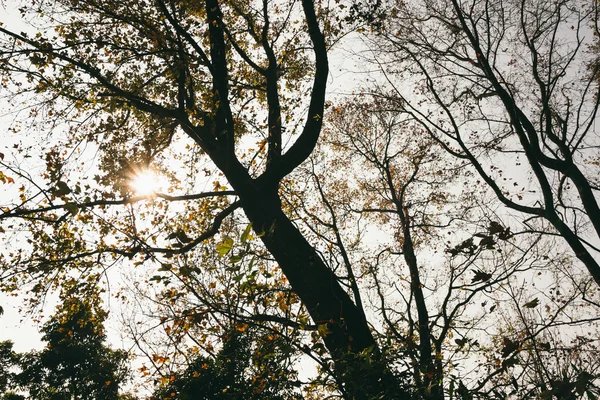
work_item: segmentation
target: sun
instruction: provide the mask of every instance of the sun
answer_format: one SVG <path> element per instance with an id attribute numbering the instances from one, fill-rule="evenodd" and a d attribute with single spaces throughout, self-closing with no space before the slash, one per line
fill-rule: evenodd
<path id="1" fill-rule="evenodd" d="M 143 196 L 161 192 L 163 191 L 167 185 L 166 178 L 155 172 L 150 170 L 142 170 L 135 173 L 131 179 L 129 184 L 135 195 Z"/>

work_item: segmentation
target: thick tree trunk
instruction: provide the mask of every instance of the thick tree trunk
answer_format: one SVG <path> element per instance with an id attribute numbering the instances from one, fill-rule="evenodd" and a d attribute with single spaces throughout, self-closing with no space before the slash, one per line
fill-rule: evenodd
<path id="1" fill-rule="evenodd" d="M 233 159 L 225 160 L 216 156 L 222 170 L 240 198 L 243 208 L 255 231 L 261 235 L 261 239 L 278 263 L 295 293 L 299 296 L 315 323 L 322 326 L 321 335 L 334 363 L 334 373 L 337 381 L 342 383 L 342 389 L 347 399 L 408 399 L 386 364 L 372 335 L 363 312 L 359 309 L 339 283 L 335 274 L 326 265 L 315 250 L 282 210 L 281 201 L 277 192 L 278 184 L 272 181 L 259 180 L 250 178 L 243 166 Z"/>
<path id="2" fill-rule="evenodd" d="M 314 3 L 310 0 L 303 0 L 302 4 L 310 37 L 314 48 L 315 60 L 315 73 L 307 120 L 301 134 L 285 154 L 281 155 L 281 121 L 280 108 L 277 96 L 277 75 L 272 72 L 276 62 L 270 54 L 270 72 L 266 75 L 269 105 L 268 168 L 259 179 L 252 179 L 235 155 L 235 139 L 234 120 L 228 102 L 228 76 L 224 24 L 219 0 L 206 0 L 207 20 L 210 36 L 213 84 L 213 93 L 220 103 L 210 124 L 206 124 L 202 127 L 192 127 L 187 121 L 183 121 L 186 130 L 207 153 L 223 173 L 240 198 L 243 208 L 255 231 L 262 234 L 260 238 L 277 261 L 295 293 L 299 296 L 314 322 L 327 329 L 320 329 L 321 335 L 334 362 L 334 375 L 347 399 L 399 399 L 406 398 L 383 360 L 364 315 L 341 286 L 333 272 L 323 262 L 316 251 L 282 211 L 278 190 L 279 181 L 311 155 L 321 130 L 328 72 L 327 49 L 325 39 L 320 29 Z M 263 42 L 268 54 L 271 50 L 268 43 Z"/>
<path id="3" fill-rule="evenodd" d="M 252 188 L 245 187 L 255 193 L 243 193 L 244 189 L 236 188 L 242 200 L 244 210 L 257 233 L 264 233 L 261 237 L 264 244 L 280 265 L 292 288 L 307 308 L 314 322 L 325 327 L 322 332 L 322 337 L 335 365 L 333 370 L 337 380 L 343 384 L 343 390 L 346 399 L 409 399 L 408 395 L 401 389 L 399 384 L 385 364 L 362 311 L 356 305 L 339 283 L 336 276 L 325 264 L 297 228 L 282 211 L 277 194 L 257 191 Z"/>

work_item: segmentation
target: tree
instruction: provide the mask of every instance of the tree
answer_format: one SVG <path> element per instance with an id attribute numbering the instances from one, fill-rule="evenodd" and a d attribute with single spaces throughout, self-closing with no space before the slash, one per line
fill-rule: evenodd
<path id="1" fill-rule="evenodd" d="M 3 400 L 17 400 L 25 398 L 13 392 L 10 386 L 14 380 L 15 374 L 14 369 L 18 363 L 18 354 L 13 351 L 13 343 L 10 341 L 0 342 L 0 392 Z"/>
<path id="2" fill-rule="evenodd" d="M 329 259 L 339 252 L 345 263 L 363 266 L 361 273 L 370 277 L 372 289 L 363 282 L 363 295 L 379 298 L 380 321 L 370 319 L 375 326 L 380 326 L 380 339 L 397 363 L 406 363 L 420 397 L 430 399 L 451 398 L 457 386 L 466 397 L 501 398 L 517 393 L 512 386 L 517 385 L 520 398 L 530 396 L 532 388 L 542 388 L 547 381 L 564 382 L 561 372 L 565 346 L 563 335 L 571 338 L 583 356 L 578 370 L 570 375 L 569 390 L 574 390 L 576 377 L 581 375 L 578 394 L 582 394 L 596 378 L 594 362 L 589 363 L 587 346 L 593 341 L 593 333 L 578 330 L 577 325 L 597 328 L 596 305 L 580 303 L 586 295 L 579 285 L 590 282 L 555 266 L 570 263 L 553 241 L 543 234 L 512 230 L 490 204 L 478 204 L 482 200 L 462 181 L 473 182 L 459 171 L 465 167 L 449 158 L 419 124 L 394 108 L 395 102 L 376 96 L 361 96 L 355 100 L 332 106 L 328 128 L 311 167 L 312 178 L 321 196 L 320 204 L 304 201 L 298 212 L 319 236 L 330 243 Z M 373 220 L 377 227 L 379 240 L 389 229 L 388 240 L 378 246 L 363 247 L 344 243 L 364 218 Z M 462 372 L 475 362 L 480 366 L 475 374 Z M 331 171 L 335 171 L 336 179 L 327 179 Z M 510 343 L 519 343 L 509 352 Z"/>
<path id="3" fill-rule="evenodd" d="M 67 296 L 63 296 L 57 311 L 42 328 L 43 338 L 48 343 L 43 350 L 20 354 L 11 352 L 11 342 L 3 342 L 3 346 L 10 354 L 2 359 L 9 361 L 9 367 L 19 370 L 5 375 L 10 382 L 2 386 L 27 391 L 32 398 L 43 399 L 121 399 L 118 391 L 119 387 L 127 378 L 127 370 L 125 364 L 128 355 L 123 351 L 114 351 L 104 345 L 105 335 L 103 323 L 107 314 L 100 307 L 95 294 L 89 299 L 78 298 L 71 293 Z M 3 398 L 11 398 L 7 392 Z"/>
<path id="4" fill-rule="evenodd" d="M 487 355 L 500 361 L 502 368 L 476 384 L 472 390 L 489 398 L 511 396 L 522 398 L 532 397 L 566 399 L 587 398 L 592 399 L 598 396 L 598 389 L 597 342 L 589 331 L 590 327 L 580 330 L 574 322 L 581 318 L 577 311 L 580 293 L 570 290 L 568 284 L 558 285 L 549 289 L 550 302 L 538 309 L 539 299 L 544 299 L 544 291 L 526 296 L 513 295 L 511 301 L 504 303 L 499 318 L 510 322 L 505 328 L 500 343 L 502 347 L 501 353 Z M 520 290 L 511 282 L 502 289 L 513 294 Z M 565 334 L 565 331 L 575 331 L 574 335 Z M 563 307 L 562 304 L 571 304 L 576 307 Z M 562 313 L 566 313 L 567 319 L 560 318 Z M 530 299 L 534 299 L 523 303 L 524 299 Z"/>
<path id="5" fill-rule="evenodd" d="M 116 257 L 144 257 L 185 254 L 215 234 L 224 219 L 241 207 L 267 250 L 272 254 L 319 330 L 335 365 L 335 377 L 349 398 L 398 397 L 403 395 L 381 356 L 364 314 L 282 208 L 279 190 L 281 180 L 309 157 L 319 137 L 323 121 L 328 70 L 327 43 L 323 30 L 334 34 L 337 22 L 323 3 L 304 0 L 299 10 L 295 2 L 246 2 L 209 0 L 201 4 L 190 2 L 160 2 L 89 1 L 46 3 L 21 8 L 22 13 L 48 20 L 47 28 L 28 35 L 0 27 L 3 43 L 0 51 L 4 86 L 17 93 L 44 96 L 46 100 L 30 110 L 34 114 L 42 113 L 58 126 L 64 123 L 66 141 L 46 152 L 46 183 L 41 184 L 27 173 L 3 164 L 19 180 L 30 184 L 22 189 L 22 202 L 6 208 L 1 219 L 18 218 L 28 225 L 33 252 L 21 262 L 18 255 L 4 264 L 6 272 L 18 270 L 44 276 L 38 283 L 38 292 L 72 267 L 90 273 L 93 264 Z M 115 233 L 118 239 L 88 241 L 83 237 L 98 208 L 129 205 L 142 198 L 131 198 L 126 179 L 142 167 L 153 165 L 180 134 L 191 140 L 189 154 L 208 158 L 229 183 L 226 192 L 216 183 L 214 192 L 180 196 L 160 196 L 166 200 L 183 201 L 234 194 L 238 199 L 217 212 L 207 207 L 191 219 L 203 222 L 181 225 L 184 236 L 173 228 L 178 247 L 160 245 L 146 232 L 137 232 L 135 223 L 116 231 L 121 222 L 101 222 L 93 229 L 101 235 Z M 66 148 L 79 149 L 85 141 L 103 153 L 95 181 L 70 178 Z M 294 112 L 303 99 L 298 94 L 309 72 L 313 78 L 303 124 Z M 241 158 L 241 142 L 254 139 L 259 149 L 250 160 Z M 5 285 L 9 290 L 21 282 L 16 274 L 12 276 Z M 294 143 L 288 146 L 288 138 L 297 133 Z"/>
<path id="6" fill-rule="evenodd" d="M 596 242 L 600 233 L 600 210 L 597 200 L 597 133 L 594 127 L 598 108 L 598 95 L 596 54 L 587 50 L 595 44 L 594 34 L 597 24 L 597 3 L 585 5 L 570 1 L 545 3 L 535 0 L 520 2 L 505 1 L 493 4 L 478 1 L 460 2 L 451 0 L 410 7 L 395 1 L 384 26 L 377 34 L 377 53 L 385 64 L 394 66 L 387 76 L 391 85 L 382 95 L 397 98 L 397 108 L 417 120 L 448 153 L 470 165 L 480 177 L 480 184 L 488 187 L 503 205 L 526 216 L 526 224 L 533 230 L 561 236 L 598 284 L 600 279 Z M 409 92 L 395 80 L 414 79 L 418 82 Z M 545 228 L 542 221 L 549 223 L 551 228 Z"/>
<path id="7" fill-rule="evenodd" d="M 239 332 L 238 328 L 233 327 L 226 335 L 223 345 L 214 358 L 199 356 L 184 370 L 164 379 L 168 383 L 155 393 L 155 397 L 159 399 L 175 397 L 182 400 L 191 399 L 269 399 L 273 400 L 299 398 L 286 390 L 288 382 L 283 364 L 279 365 L 276 350 L 261 346 L 253 351 L 251 345 L 253 340 L 249 331 Z M 261 367 L 254 371 L 253 365 Z M 265 343 L 274 343 L 272 339 Z"/>
<path id="8" fill-rule="evenodd" d="M 595 42 L 592 33 L 597 22 L 595 4 L 589 7 L 569 2 L 541 3 L 536 1 L 515 3 L 449 2 L 410 4 L 390 1 L 389 14 L 367 36 L 374 55 L 372 59 L 383 71 L 384 84 L 367 86 L 364 90 L 375 96 L 374 104 L 384 104 L 383 111 L 394 114 L 398 120 L 417 125 L 449 155 L 461 162 L 466 190 L 480 199 L 486 197 L 487 188 L 507 208 L 518 212 L 503 212 L 520 221 L 521 228 L 509 230 L 493 221 L 487 230 L 447 250 L 456 255 L 465 255 L 482 245 L 496 247 L 495 231 L 505 238 L 530 234 L 563 238 L 582 264 L 563 259 L 564 267 L 540 258 L 548 270 L 537 273 L 555 281 L 544 290 L 526 286 L 527 281 L 507 286 L 520 289 L 505 294 L 512 298 L 511 317 L 506 318 L 505 334 L 497 337 L 504 345 L 501 355 L 487 355 L 499 368 L 487 365 L 488 376 L 471 386 L 460 382 L 459 396 L 496 398 L 512 395 L 523 398 L 536 393 L 542 397 L 575 398 L 594 385 L 595 367 L 583 362 L 585 373 L 566 365 L 562 350 L 571 349 L 559 336 L 567 332 L 576 344 L 576 320 L 592 321 L 597 314 L 596 290 L 589 290 L 591 279 L 580 275 L 579 266 L 584 264 L 590 277 L 598 284 L 596 209 L 596 178 L 597 134 L 593 126 L 598 106 L 596 55 L 585 51 L 587 46 Z M 572 314 L 559 324 L 554 310 L 562 308 L 553 294 L 561 285 L 566 282 L 572 295 L 562 299 Z M 494 275 L 481 268 L 475 271 L 474 283 L 487 281 Z M 578 354 L 586 354 L 587 339 L 578 335 L 584 343 Z M 469 169 L 477 174 L 477 183 L 467 178 Z M 591 306 L 580 315 L 577 304 Z M 366 139 L 371 151 L 377 141 Z M 525 300 L 523 294 L 542 293 Z M 540 298 L 550 300 L 538 309 Z M 522 354 L 508 349 L 526 348 Z M 457 339 L 460 348 L 469 341 Z M 556 326 L 569 326 L 561 333 Z M 352 136 L 354 145 L 361 140 Z M 587 396 L 594 399 L 593 389 Z"/>

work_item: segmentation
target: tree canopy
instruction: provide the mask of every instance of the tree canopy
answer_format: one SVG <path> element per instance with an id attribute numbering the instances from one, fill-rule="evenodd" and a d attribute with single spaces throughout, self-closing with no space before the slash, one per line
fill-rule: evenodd
<path id="1" fill-rule="evenodd" d="M 57 311 L 42 328 L 43 340 L 48 342 L 43 350 L 19 354 L 12 351 L 12 344 L 9 340 L 2 342 L 2 365 L 3 379 L 0 391 L 4 392 L 2 399 L 25 398 L 14 391 L 27 393 L 28 397 L 42 400 L 83 399 L 122 400 L 117 389 L 127 380 L 127 352 L 120 350 L 112 350 L 104 344 L 105 339 L 104 322 L 107 315 L 97 304 L 98 298 L 95 293 L 86 292 L 90 297 L 75 297 L 76 289 L 65 284 L 66 290 Z"/>
<path id="2" fill-rule="evenodd" d="M 0 235 L 6 249 L 0 253 L 0 290 L 23 297 L 24 310 L 43 309 L 45 295 L 60 291 L 63 308 L 41 329 L 50 347 L 30 356 L 17 356 L 6 343 L 0 349 L 3 372 L 18 359 L 29 360 L 19 376 L 28 376 L 30 393 L 67 384 L 69 393 L 80 390 L 79 382 L 99 382 L 116 397 L 124 354 L 103 348 L 104 305 L 121 309 L 123 329 L 142 360 L 135 379 L 153 386 L 154 398 L 273 398 L 416 399 L 595 398 L 599 395 L 598 356 L 600 295 L 598 178 L 598 5 L 572 1 L 426 1 L 204 0 L 41 0 L 18 7 L 21 24 L 0 23 L 0 90 L 11 116 L 0 158 L 0 177 L 4 191 L 0 200 Z M 356 63 L 356 70 L 344 71 L 354 93 L 332 95 L 326 91 L 341 57 Z M 113 377 L 79 376 L 84 362 L 94 363 Z"/>

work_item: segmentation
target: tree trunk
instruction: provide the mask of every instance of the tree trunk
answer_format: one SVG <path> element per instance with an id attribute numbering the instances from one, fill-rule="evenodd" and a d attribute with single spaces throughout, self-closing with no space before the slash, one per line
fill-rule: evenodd
<path id="1" fill-rule="evenodd" d="M 407 393 L 402 390 L 398 382 L 386 365 L 370 330 L 364 315 L 341 286 L 332 270 L 328 268 L 298 229 L 282 211 L 279 196 L 272 191 L 260 191 L 257 186 L 251 184 L 244 187 L 234 187 L 241 197 L 243 209 L 257 233 L 262 233 L 261 239 L 267 248 L 277 261 L 295 293 L 300 297 L 314 322 L 326 328 L 321 331 L 324 342 L 334 362 L 334 374 L 337 380 L 343 384 L 344 397 L 348 399 L 409 399 Z"/>

